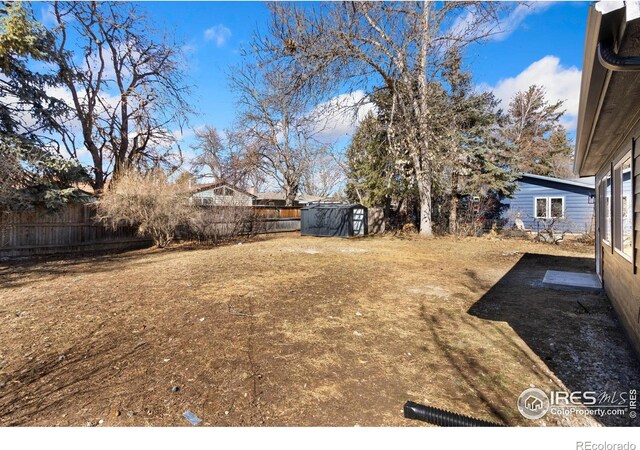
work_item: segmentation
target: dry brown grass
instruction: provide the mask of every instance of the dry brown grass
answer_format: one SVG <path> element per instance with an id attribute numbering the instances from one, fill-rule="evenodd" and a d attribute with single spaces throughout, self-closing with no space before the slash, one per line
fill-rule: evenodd
<path id="1" fill-rule="evenodd" d="M 549 267 L 587 271 L 593 263 L 590 248 L 578 245 L 556 246 L 513 240 L 372 238 L 351 240 L 314 238 L 285 235 L 236 245 L 205 249 L 146 250 L 117 255 L 18 263 L 0 268 L 0 361 L 0 424 L 65 425 L 103 424 L 108 425 L 186 425 L 181 413 L 190 408 L 209 425 L 416 425 L 402 418 L 402 403 L 411 400 L 510 425 L 598 424 L 595 419 L 546 419 L 533 423 L 522 418 L 514 405 L 520 392 L 531 385 L 550 389 L 607 383 L 608 388 L 630 389 L 625 383 L 638 381 L 638 366 L 604 297 L 576 293 L 592 314 L 581 314 L 575 298 L 539 287 L 538 279 Z M 597 331 L 604 337 L 599 344 L 585 342 L 584 334 Z M 614 356 L 616 362 L 607 368 L 600 359 Z"/>

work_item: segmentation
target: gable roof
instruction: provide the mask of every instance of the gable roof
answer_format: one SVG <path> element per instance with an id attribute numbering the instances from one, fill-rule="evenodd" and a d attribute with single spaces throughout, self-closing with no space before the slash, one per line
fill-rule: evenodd
<path id="1" fill-rule="evenodd" d="M 286 200 L 285 193 L 283 192 L 264 192 L 260 193 L 255 194 L 256 199 L 261 200 L 265 200 L 282 201 Z M 322 197 L 304 194 L 298 193 L 296 196 L 295 200 L 302 203 L 317 202 L 323 200 Z"/>
<path id="2" fill-rule="evenodd" d="M 594 177 L 589 177 L 577 179 L 567 179 L 557 178 L 539 175 L 527 173 L 522 173 L 521 176 L 522 179 L 527 178 L 536 179 L 551 182 L 569 185 L 592 189 L 595 189 L 595 181 Z"/>
<path id="3" fill-rule="evenodd" d="M 256 199 L 256 195 L 223 181 L 211 183 L 201 184 L 197 184 L 193 186 L 190 190 L 192 194 L 222 187 L 226 187 L 235 191 L 251 197 Z"/>

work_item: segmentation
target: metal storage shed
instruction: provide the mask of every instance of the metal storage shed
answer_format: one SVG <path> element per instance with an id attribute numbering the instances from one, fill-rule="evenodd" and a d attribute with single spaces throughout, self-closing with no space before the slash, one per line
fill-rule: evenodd
<path id="1" fill-rule="evenodd" d="M 359 204 L 312 204 L 302 208 L 301 213 L 301 235 L 316 236 L 348 237 L 368 234 L 368 213 L 367 208 Z"/>

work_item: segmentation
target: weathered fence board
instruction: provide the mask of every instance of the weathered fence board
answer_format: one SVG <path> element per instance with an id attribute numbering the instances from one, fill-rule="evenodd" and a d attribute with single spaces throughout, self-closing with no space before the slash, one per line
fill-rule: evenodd
<path id="1" fill-rule="evenodd" d="M 95 204 L 72 204 L 53 212 L 42 209 L 20 213 L 0 214 L 0 257 L 28 256 L 70 252 L 82 250 L 93 250 L 139 248 L 151 243 L 148 239 L 137 237 L 135 227 L 121 227 L 113 230 L 96 221 Z M 245 208 L 257 218 L 244 233 L 269 233 L 300 230 L 300 207 L 255 206 Z M 230 223 L 231 217 L 218 222 L 213 214 L 210 224 L 218 234 L 230 233 L 238 225 Z"/>
<path id="2" fill-rule="evenodd" d="M 301 207 L 286 207 L 264 206 L 253 206 L 255 213 L 258 218 L 257 224 L 257 232 L 262 233 L 293 231 L 300 231 Z"/>
<path id="3" fill-rule="evenodd" d="M 219 237 L 240 235 L 270 233 L 300 230 L 300 207 L 251 206 L 205 206 L 204 224 L 204 229 L 200 230 L 205 236 L 215 236 Z"/>
<path id="4" fill-rule="evenodd" d="M 0 214 L 0 257 L 7 256 L 25 256 L 82 250 L 140 247 L 148 243 L 148 239 L 138 237 L 134 228 L 130 227 L 108 228 L 95 220 L 95 206 L 91 204 L 71 204 L 54 212 L 42 209 L 18 213 Z"/>

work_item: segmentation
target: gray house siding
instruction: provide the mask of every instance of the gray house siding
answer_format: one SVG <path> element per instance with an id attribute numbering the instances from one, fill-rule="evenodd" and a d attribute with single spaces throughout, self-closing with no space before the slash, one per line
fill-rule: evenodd
<path id="1" fill-rule="evenodd" d="M 506 222 L 505 227 L 512 227 L 517 216 L 523 221 L 526 228 L 535 231 L 542 227 L 540 219 L 535 218 L 535 206 L 536 198 L 564 198 L 564 219 L 558 223 L 557 230 L 562 231 L 567 231 L 575 233 L 593 232 L 595 208 L 593 197 L 596 189 L 559 182 L 532 178 L 525 175 L 517 182 L 518 188 L 513 198 L 502 200 L 506 207 L 501 216 Z"/>

